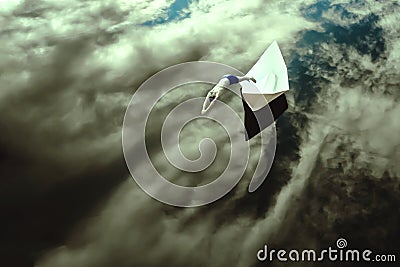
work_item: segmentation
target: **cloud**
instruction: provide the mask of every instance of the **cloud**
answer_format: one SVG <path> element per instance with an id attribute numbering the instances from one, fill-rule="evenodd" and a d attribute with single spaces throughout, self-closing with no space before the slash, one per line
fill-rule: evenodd
<path id="1" fill-rule="evenodd" d="M 11 225 L 11 234 L 25 228 L 17 238 L 11 235 L 1 243 L 4 248 L 26 244 L 9 258 L 13 264 L 21 253 L 33 255 L 36 266 L 157 266 L 166 262 L 173 266 L 235 265 L 248 266 L 256 263 L 256 252 L 267 241 L 281 246 L 308 245 L 322 246 L 335 241 L 337 232 L 350 233 L 353 229 L 347 223 L 367 222 L 379 209 L 378 202 L 385 203 L 384 214 L 389 210 L 396 210 L 399 170 L 396 163 L 399 156 L 398 123 L 398 39 L 397 14 L 389 4 L 367 1 L 367 9 L 346 5 L 346 9 L 357 16 L 334 23 L 341 12 L 330 9 L 322 15 L 329 22 L 343 27 L 341 34 L 360 22 L 371 12 L 380 16 L 375 25 L 381 29 L 385 47 L 376 60 L 359 49 L 332 37 L 321 43 L 309 41 L 304 48 L 298 46 L 309 31 L 323 34 L 329 30 L 318 22 L 304 18 L 303 9 L 316 1 L 195 1 L 189 6 L 190 18 L 152 27 L 140 26 L 143 22 L 164 16 L 166 9 L 172 1 L 122 1 L 9 1 L 1 4 L 0 19 L 6 27 L 0 31 L 1 45 L 0 81 L 3 86 L 0 94 L 2 163 L 7 177 L 1 186 L 3 199 L 19 199 L 19 203 L 2 204 L 11 215 L 14 211 L 18 215 L 3 223 L 3 227 Z M 289 124 L 296 133 L 286 139 L 292 145 L 280 144 L 277 149 L 285 163 L 277 159 L 267 183 L 257 194 L 246 194 L 247 180 L 243 179 L 234 191 L 220 201 L 198 209 L 177 209 L 163 205 L 150 198 L 128 177 L 121 150 L 121 128 L 124 111 L 133 92 L 147 78 L 167 66 L 191 60 L 209 60 L 224 63 L 245 71 L 252 65 L 268 44 L 276 39 L 293 69 L 295 53 L 306 67 L 301 77 L 292 76 L 291 107 L 281 122 Z M 182 182 L 188 177 L 167 167 L 161 156 L 155 156 L 156 163 Z M 390 240 L 395 217 L 378 228 L 385 232 L 382 241 Z M 313 87 L 300 87 L 298 82 L 307 74 L 313 81 Z M 370 33 L 355 42 L 359 45 L 374 43 Z M 310 105 L 306 106 L 297 95 L 303 96 L 307 90 L 316 96 L 308 98 Z M 192 89 L 187 93 L 178 92 L 176 98 L 205 93 L 205 88 L 199 93 Z M 365 184 L 374 185 L 375 199 L 367 202 L 369 188 Z M 371 228 L 365 226 L 355 237 L 370 233 Z M 342 198 L 350 203 L 344 217 Z M 38 223 L 23 228 L 33 217 Z M 299 153 L 298 162 L 290 156 Z M 379 190 L 391 197 L 387 201 Z M 355 210 L 363 210 L 363 215 L 356 214 Z M 176 102 L 172 96 L 168 105 Z"/>
<path id="2" fill-rule="evenodd" d="M 126 103 L 123 98 L 129 98 L 130 89 L 159 69 L 174 63 L 195 59 L 219 61 L 245 69 L 252 64 L 270 41 L 277 39 L 288 46 L 294 45 L 293 38 L 299 30 L 312 27 L 312 24 L 299 17 L 295 16 L 296 8 L 291 6 L 266 5 L 259 2 L 249 3 L 245 5 L 238 2 L 228 10 L 227 2 L 213 3 L 208 13 L 203 13 L 193 4 L 190 19 L 150 28 L 142 27 L 130 27 L 126 22 L 116 31 L 106 32 L 111 28 L 104 26 L 106 33 L 99 29 L 85 28 L 82 24 L 78 27 L 86 30 L 71 34 L 75 38 L 66 38 L 69 32 L 68 28 L 59 30 L 62 34 L 54 35 L 56 46 L 49 48 L 49 55 L 65 56 L 65 60 L 50 57 L 55 64 L 62 64 L 56 68 L 52 65 L 39 73 L 48 72 L 53 69 L 61 72 L 50 75 L 58 80 L 70 73 L 65 79 L 67 86 L 57 89 L 53 99 L 55 112 L 61 112 L 62 105 L 68 105 L 63 110 L 71 109 L 57 128 L 63 129 L 68 137 L 71 126 L 75 137 L 85 138 L 87 143 L 77 151 L 71 148 L 71 141 L 67 138 L 65 142 L 73 153 L 65 160 L 74 160 L 81 162 L 81 158 L 87 158 L 87 153 L 101 155 L 101 160 L 107 162 L 116 157 L 110 151 L 118 153 L 119 149 L 114 148 L 118 138 L 114 133 L 121 129 L 117 123 L 111 128 L 109 121 L 115 121 L 115 115 Z M 165 229 L 165 233 L 159 237 L 160 245 L 154 265 L 176 249 L 167 246 L 173 235 L 175 226 L 172 222 L 170 228 Z M 90 249 L 77 250 L 77 260 L 83 260 L 79 264 L 93 264 L 97 259 L 91 255 L 99 248 L 94 244 L 92 253 Z M 221 247 L 227 238 L 240 229 L 237 225 L 232 225 L 233 231 L 220 229 L 221 234 L 219 238 Z M 199 234 L 208 227 L 213 228 L 215 211 L 209 216 L 210 223 L 198 224 L 193 227 Z M 290 17 L 297 21 L 282 31 L 282 22 Z M 61 249 L 56 255 L 69 262 L 69 257 L 64 258 L 63 254 L 76 253 Z M 183 244 L 193 236 L 188 230 L 179 242 Z M 123 226 L 131 229 L 134 235 L 138 234 L 136 228 L 142 228 L 143 224 L 136 226 Z M 249 29 L 246 25 L 251 23 L 255 25 L 266 24 L 267 28 L 260 27 Z M 187 251 L 179 264 L 183 265 L 191 254 Z M 95 151 L 91 145 L 98 143 L 105 150 Z M 152 263 L 149 258 L 141 259 L 137 257 L 132 261 Z M 56 153 L 57 157 L 66 156 L 65 151 L 56 152 L 49 148 L 51 153 Z M 115 224 L 114 220 L 107 222 L 112 216 L 104 215 L 105 224 Z M 247 185 L 243 185 L 237 191 L 242 196 Z M 122 258 L 128 257 L 130 250 L 128 244 Z M 102 109 L 110 109 L 111 105 L 115 111 L 103 114 Z M 144 209 L 150 203 L 138 204 L 137 209 Z M 126 207 L 131 215 L 136 213 L 136 208 Z M 83 125 L 89 126 L 88 133 L 83 134 Z M 132 186 L 124 184 L 120 190 L 126 190 Z M 80 51 L 76 49 L 82 49 L 79 53 L 64 54 L 69 51 Z M 268 17 L 262 16 L 266 9 L 270 13 Z M 252 49 L 245 49 L 250 46 L 243 41 L 252 43 Z M 107 246 L 102 248 L 105 252 L 112 248 Z M 221 44 L 220 34 L 226 35 Z M 54 259 L 61 264 L 67 264 L 62 260 Z M 115 210 L 110 207 L 108 203 L 104 209 Z M 277 10 L 281 10 L 288 13 L 283 15 Z M 87 139 L 89 133 L 93 134 L 91 139 Z M 193 246 L 202 242 L 200 238 Z M 105 262 L 101 254 L 99 261 Z M 81 146 L 83 142 L 79 141 L 76 145 Z M 222 265 L 225 257 L 219 260 Z M 95 5 L 94 10 L 102 8 Z M 140 197 L 147 199 L 141 192 Z M 85 258 L 86 253 L 92 256 Z M 158 209 L 155 214 L 162 212 Z M 181 248 L 182 252 L 187 245 Z M 256 12 L 257 7 L 262 8 Z M 231 54 L 237 54 L 234 58 Z M 145 217 L 151 216 L 145 213 Z M 194 212 L 193 217 L 198 216 Z M 133 188 L 134 192 L 139 190 Z M 91 158 L 88 162 L 93 162 Z"/>
<path id="3" fill-rule="evenodd" d="M 400 140 L 395 133 L 399 131 L 399 124 L 396 119 L 400 113 L 398 106 L 399 96 L 395 89 L 399 83 L 394 81 L 399 74 L 395 65 L 398 59 L 398 52 L 392 48 L 398 45 L 397 36 L 399 32 L 386 18 L 395 16 L 386 4 L 378 5 L 368 2 L 368 8 L 381 18 L 372 27 L 358 34 L 367 35 L 359 41 L 359 47 L 331 41 L 317 43 L 313 53 L 301 51 L 304 60 L 311 65 L 307 74 L 314 78 L 315 86 L 320 89 L 311 106 L 306 107 L 307 124 L 300 152 L 302 155 L 297 168 L 303 171 L 308 170 L 309 174 L 300 176 L 307 185 L 301 193 L 293 194 L 298 198 L 291 202 L 291 210 L 281 228 L 281 236 L 272 238 L 271 243 L 286 247 L 310 247 L 323 249 L 333 244 L 338 237 L 345 237 L 353 247 L 363 248 L 367 247 L 376 251 L 386 251 L 394 253 L 399 242 L 392 237 L 394 231 L 393 226 L 398 218 L 397 206 L 400 200 L 397 196 L 399 188 L 399 169 L 396 163 L 400 152 L 399 148 Z M 308 156 L 303 152 L 313 148 L 310 144 L 319 135 L 319 140 L 323 140 L 316 157 Z M 376 59 L 373 54 L 381 39 L 385 39 L 385 48 Z M 369 35 L 375 35 L 376 30 L 382 30 L 384 36 L 376 36 L 377 42 L 369 40 Z M 313 163 L 306 168 L 300 168 L 301 162 L 309 160 Z M 367 51 L 358 48 L 365 44 L 369 44 Z M 317 63 L 311 62 L 316 56 L 318 59 Z M 351 26 L 347 26 L 342 30 L 350 30 Z M 292 186 L 292 193 L 298 191 Z M 360 17 L 360 22 L 366 18 Z"/>

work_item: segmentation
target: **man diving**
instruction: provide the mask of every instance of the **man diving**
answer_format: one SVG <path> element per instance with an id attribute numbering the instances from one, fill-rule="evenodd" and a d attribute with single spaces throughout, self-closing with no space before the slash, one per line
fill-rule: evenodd
<path id="1" fill-rule="evenodd" d="M 217 84 L 209 91 L 203 104 L 202 113 L 203 114 L 208 111 L 218 98 L 225 92 L 227 87 L 233 84 L 236 84 L 246 80 L 248 81 L 250 80 L 254 82 L 255 83 L 256 81 L 254 77 L 250 76 L 237 76 L 229 74 L 223 76 Z"/>

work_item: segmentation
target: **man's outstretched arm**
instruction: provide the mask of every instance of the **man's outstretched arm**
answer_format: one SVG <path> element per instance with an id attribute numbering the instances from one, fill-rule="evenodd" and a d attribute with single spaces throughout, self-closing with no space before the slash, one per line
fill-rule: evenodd
<path id="1" fill-rule="evenodd" d="M 211 92 L 212 91 L 208 92 L 204 102 L 203 105 L 202 109 L 202 113 L 206 111 L 207 110 L 206 107 L 209 100 L 210 94 L 211 96 Z"/>

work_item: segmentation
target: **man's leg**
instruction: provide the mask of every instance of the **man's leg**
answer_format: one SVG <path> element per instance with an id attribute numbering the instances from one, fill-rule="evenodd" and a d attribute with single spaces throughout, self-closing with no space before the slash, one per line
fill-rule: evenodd
<path id="1" fill-rule="evenodd" d="M 256 79 L 254 77 L 245 75 L 246 76 L 238 76 L 239 82 L 246 81 L 244 80 L 250 81 L 250 80 L 254 82 L 255 83 L 256 83 Z"/>

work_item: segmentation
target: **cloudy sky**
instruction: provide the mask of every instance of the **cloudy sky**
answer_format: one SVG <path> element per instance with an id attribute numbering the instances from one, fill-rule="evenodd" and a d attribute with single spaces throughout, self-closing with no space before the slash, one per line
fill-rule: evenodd
<path id="1" fill-rule="evenodd" d="M 192 266 L 257 266 L 256 252 L 266 244 L 275 248 L 324 248 L 334 245 L 339 237 L 346 238 L 351 247 L 369 248 L 381 253 L 398 253 L 400 228 L 400 136 L 399 74 L 400 58 L 400 8 L 396 1 L 318 1 L 216 0 L 182 1 L 160 0 L 153 1 L 125 0 L 106 1 L 0 0 L 0 121 L 1 169 L 0 192 L 1 226 L 0 253 L 2 266 L 38 266 L 42 267 L 87 266 Z M 217 202 L 198 208 L 175 208 L 158 202 L 144 193 L 129 175 L 123 156 L 121 142 L 122 124 L 126 108 L 134 92 L 147 78 L 166 67 L 179 63 L 198 60 L 225 63 L 245 73 L 273 40 L 277 40 L 288 65 L 291 89 L 287 96 L 290 108 L 277 122 L 278 145 L 273 167 L 262 187 L 251 195 L 247 191 L 249 180 L 244 178 L 232 192 Z M 204 96 L 208 88 L 192 86 L 168 96 L 166 108 L 174 107 L 183 98 Z M 184 182 L 193 178 L 187 173 L 171 169 L 158 150 L 153 148 L 155 164 L 173 179 Z M 204 138 L 204 132 L 192 130 L 191 140 L 183 138 L 183 143 Z M 156 136 L 160 121 L 154 120 L 150 126 L 150 136 Z M 220 166 L 211 166 L 204 180 L 220 172 Z M 218 135 L 220 130 L 211 128 L 206 134 Z M 226 162 L 224 150 L 217 160 Z"/>

